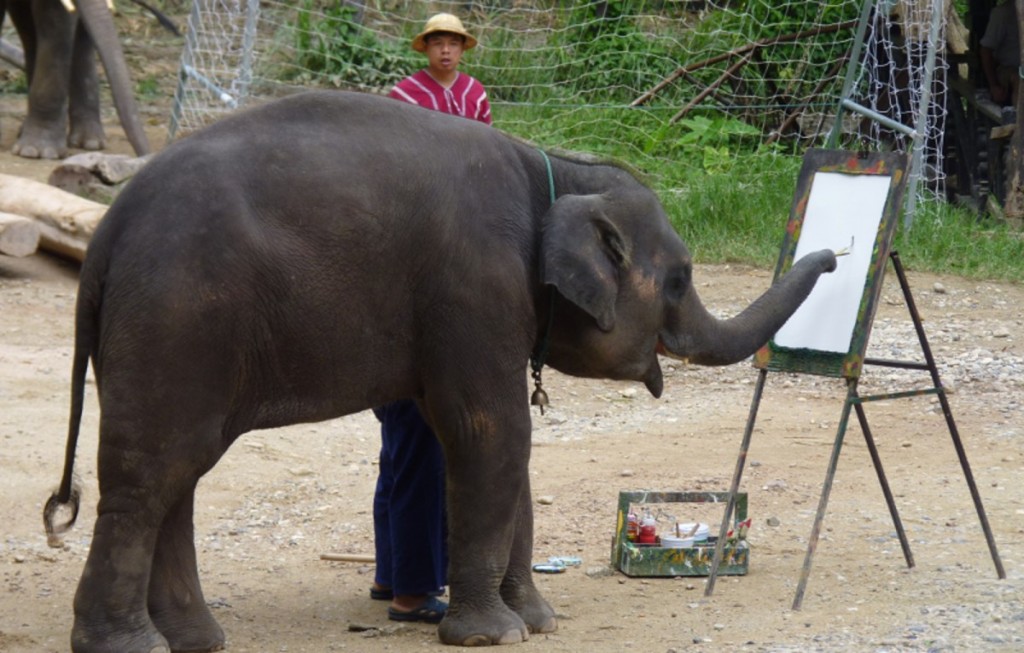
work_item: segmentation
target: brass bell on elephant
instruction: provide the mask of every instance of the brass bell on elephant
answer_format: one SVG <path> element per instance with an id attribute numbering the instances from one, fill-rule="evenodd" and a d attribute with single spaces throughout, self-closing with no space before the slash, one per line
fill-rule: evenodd
<path id="1" fill-rule="evenodd" d="M 542 415 L 544 415 L 544 409 L 549 403 L 548 396 L 542 386 L 541 375 L 541 371 L 538 365 L 533 371 L 531 375 L 534 380 L 536 388 L 531 396 L 531 406 L 538 406 Z"/>
<path id="2" fill-rule="evenodd" d="M 544 408 L 550 403 L 547 395 L 543 388 L 538 386 L 532 394 L 531 399 L 531 406 L 539 406 L 542 416 L 544 413 Z"/>

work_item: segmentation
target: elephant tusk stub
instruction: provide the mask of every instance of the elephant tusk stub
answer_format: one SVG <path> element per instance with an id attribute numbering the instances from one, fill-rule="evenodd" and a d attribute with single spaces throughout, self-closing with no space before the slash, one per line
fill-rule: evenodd
<path id="1" fill-rule="evenodd" d="M 62 4 L 69 13 L 74 13 L 76 10 L 73 0 L 61 0 Z M 107 6 L 111 13 L 115 12 L 114 0 L 106 0 Z"/>
<path id="2" fill-rule="evenodd" d="M 655 350 L 656 354 L 679 361 L 685 364 L 689 364 L 689 357 L 678 355 L 668 350 L 663 341 L 659 339 Z"/>

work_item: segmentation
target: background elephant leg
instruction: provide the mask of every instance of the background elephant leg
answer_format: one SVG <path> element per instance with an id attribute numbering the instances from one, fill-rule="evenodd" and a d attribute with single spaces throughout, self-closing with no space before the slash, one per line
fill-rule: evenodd
<path id="1" fill-rule="evenodd" d="M 206 604 L 200 585 L 195 551 L 193 518 L 194 486 L 168 513 L 164 520 L 158 537 L 149 588 L 148 605 L 150 615 L 158 630 L 168 641 L 173 651 L 212 651 L 222 649 L 225 642 L 224 634 Z"/>
<path id="2" fill-rule="evenodd" d="M 37 41 L 35 24 L 32 16 L 31 3 L 19 2 L 7 2 L 7 13 L 11 18 L 12 23 L 16 29 L 21 42 L 25 61 L 25 69 L 26 79 L 29 87 L 33 78 L 33 70 L 36 57 Z"/>
<path id="3" fill-rule="evenodd" d="M 537 590 L 533 582 L 532 571 L 533 536 L 533 519 L 530 488 L 528 481 L 520 496 L 517 513 L 516 526 L 508 567 L 500 588 L 500 594 L 505 603 L 522 618 L 532 633 L 548 633 L 558 629 L 554 611 Z"/>
<path id="4" fill-rule="evenodd" d="M 100 115 L 99 84 L 94 43 L 80 20 L 75 30 L 74 45 L 71 60 L 69 87 L 69 115 L 70 129 L 67 140 L 68 146 L 89 150 L 101 150 L 105 144 L 105 137 Z"/>
<path id="5" fill-rule="evenodd" d="M 67 123 L 67 99 L 73 36 L 75 21 L 59 2 L 32 1 L 32 13 L 28 17 L 24 11 L 12 12 L 12 17 L 25 45 L 26 33 L 33 29 L 35 56 L 30 56 L 26 45 L 26 62 L 30 71 L 28 109 L 27 115 L 13 149 L 14 153 L 27 158 L 56 159 L 66 155 Z"/>

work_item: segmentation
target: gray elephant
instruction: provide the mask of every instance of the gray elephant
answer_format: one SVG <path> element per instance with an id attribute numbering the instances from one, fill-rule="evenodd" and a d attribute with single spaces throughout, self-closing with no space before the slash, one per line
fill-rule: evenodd
<path id="1" fill-rule="evenodd" d="M 526 368 L 531 358 L 571 375 L 641 381 L 655 397 L 664 389 L 658 353 L 714 366 L 743 360 L 769 339 L 837 260 L 827 249 L 807 256 L 751 306 L 732 319 L 717 320 L 703 307 L 693 286 L 691 255 L 670 225 L 655 195 L 621 167 L 543 152 L 484 125 L 388 99 L 344 92 L 316 92 L 290 97 L 235 115 L 166 148 L 121 193 L 96 231 L 83 266 L 77 308 L 70 433 L 62 485 L 47 504 L 46 519 L 51 530 L 57 506 L 78 503 L 71 479 L 87 366 L 92 358 L 100 398 L 99 501 L 94 537 L 74 602 L 74 652 L 210 651 L 224 644 L 223 634 L 204 602 L 196 566 L 192 517 L 196 484 L 240 435 L 252 430 L 330 419 L 404 398 L 415 398 L 441 441 L 446 456 L 450 538 L 450 607 L 438 630 L 443 643 L 465 645 L 513 643 L 556 628 L 555 614 L 531 582 L 532 515 L 528 469 L 531 446 L 530 390 Z"/>
<path id="2" fill-rule="evenodd" d="M 134 151 L 141 156 L 149 153 L 150 147 L 138 113 L 130 77 L 112 17 L 104 0 L 75 0 L 81 22 L 58 0 L 0 0 L 0 27 L 6 12 L 10 15 L 24 47 L 25 67 L 29 90 L 27 115 L 13 149 L 14 153 L 27 158 L 57 159 L 66 155 L 68 146 L 90 150 L 102 149 L 106 143 L 100 116 L 98 76 L 95 61 L 97 50 L 104 65 L 119 117 Z"/>

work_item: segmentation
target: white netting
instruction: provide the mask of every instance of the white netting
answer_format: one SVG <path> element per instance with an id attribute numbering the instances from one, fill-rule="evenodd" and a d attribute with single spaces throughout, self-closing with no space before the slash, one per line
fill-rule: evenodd
<path id="1" fill-rule="evenodd" d="M 194 0 L 173 127 L 178 135 L 195 129 L 238 106 L 310 87 L 345 88 L 381 93 L 426 62 L 407 45 L 429 16 L 441 10 L 457 13 L 481 44 L 464 56 L 462 69 L 480 80 L 489 90 L 496 126 L 543 144 L 619 155 L 644 168 L 645 160 L 673 161 L 698 152 L 708 166 L 740 147 L 799 153 L 811 146 L 822 146 L 835 116 L 865 0 L 805 1 L 750 0 L 577 2 L 506 0 L 442 2 L 419 0 L 260 2 L 256 0 Z M 912 127 L 919 112 L 932 7 L 943 0 L 918 0 L 906 2 L 877 2 L 863 40 L 864 63 L 858 66 L 851 94 L 857 102 Z M 926 170 L 931 189 L 942 188 L 943 60 L 940 56 L 927 128 Z M 908 147 L 905 138 L 893 130 L 847 113 L 840 147 Z M 672 191 L 672 180 L 661 178 L 661 190 Z M 944 29 L 939 30 L 937 43 L 945 43 Z"/>

